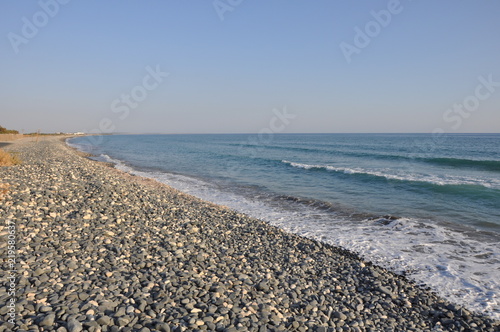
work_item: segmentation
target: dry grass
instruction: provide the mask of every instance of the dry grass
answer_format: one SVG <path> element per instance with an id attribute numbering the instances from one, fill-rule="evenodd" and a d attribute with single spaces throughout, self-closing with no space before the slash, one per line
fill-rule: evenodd
<path id="1" fill-rule="evenodd" d="M 18 157 L 18 156 L 12 154 L 4 151 L 5 150 L 0 149 L 0 166 L 11 166 L 16 165 L 21 163 L 21 161 Z"/>
<path id="2" fill-rule="evenodd" d="M 0 149 L 0 166 L 10 166 L 20 164 L 21 162 L 18 156 L 12 154 L 4 151 L 5 150 Z M 8 193 L 10 185 L 7 183 L 0 183 L 0 202 L 4 197 L 7 193 Z"/>
<path id="3" fill-rule="evenodd" d="M 0 202 L 7 193 L 9 189 L 10 185 L 7 183 L 0 183 Z"/>

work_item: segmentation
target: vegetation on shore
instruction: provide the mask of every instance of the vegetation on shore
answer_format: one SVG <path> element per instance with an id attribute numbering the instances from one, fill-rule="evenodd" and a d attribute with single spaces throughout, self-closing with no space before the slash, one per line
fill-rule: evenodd
<path id="1" fill-rule="evenodd" d="M 9 166 L 16 165 L 21 163 L 21 161 L 17 155 L 9 153 L 1 149 L 0 150 L 0 166 Z M 5 140 L 11 140 L 15 138 L 13 137 L 20 134 L 17 130 L 9 130 L 1 126 L 0 127 L 0 134 L 5 135 Z M 0 183 L 0 202 L 4 197 L 8 193 L 10 185 L 7 183 Z"/>
<path id="2" fill-rule="evenodd" d="M 0 134 L 19 134 L 19 131 L 15 130 L 9 130 L 1 126 L 0 127 Z"/>
<path id="3" fill-rule="evenodd" d="M 21 161 L 17 155 L 10 153 L 7 152 L 1 149 L 0 150 L 0 166 L 10 166 L 17 165 L 21 163 Z"/>

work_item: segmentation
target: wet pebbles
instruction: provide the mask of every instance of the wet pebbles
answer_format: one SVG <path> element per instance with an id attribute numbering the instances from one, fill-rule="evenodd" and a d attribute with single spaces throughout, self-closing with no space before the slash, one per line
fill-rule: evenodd
<path id="1" fill-rule="evenodd" d="M 10 183 L 10 191 L 0 203 L 2 262 L 6 261 L 6 221 L 15 221 L 17 234 L 16 324 L 8 323 L 8 307 L 0 307 L 0 331 L 200 331 L 486 331 L 499 331 L 499 323 L 441 299 L 430 291 L 419 288 L 404 278 L 362 260 L 350 252 L 284 232 L 263 222 L 197 199 L 151 181 L 128 175 L 102 164 L 83 158 L 55 138 L 48 138 L 37 143 L 26 140 L 17 142 L 9 148 L 20 153 L 23 165 L 0 168 L 0 182 Z M 8 288 L 0 285 L 0 305 L 9 300 Z M 2 281 L 6 281 L 7 271 L 2 269 Z"/>

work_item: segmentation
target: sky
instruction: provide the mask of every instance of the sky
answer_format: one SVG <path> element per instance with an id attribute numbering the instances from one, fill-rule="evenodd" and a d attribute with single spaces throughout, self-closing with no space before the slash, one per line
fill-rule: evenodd
<path id="1" fill-rule="evenodd" d="M 55 0 L 0 0 L 0 126 L 26 132 L 163 133 L 382 133 L 431 132 L 460 133 L 477 132 L 500 133 L 500 1 L 416 0 L 349 1 L 345 0 L 211 0 L 207 1 Z"/>

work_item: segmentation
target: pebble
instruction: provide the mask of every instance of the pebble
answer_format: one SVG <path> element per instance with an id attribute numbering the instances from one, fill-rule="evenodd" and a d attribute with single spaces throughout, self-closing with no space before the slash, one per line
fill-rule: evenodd
<path id="1" fill-rule="evenodd" d="M 333 313 L 333 317 L 336 318 L 341 321 L 345 321 L 347 318 L 348 317 L 344 314 L 340 312 L 336 311 L 334 312 Z"/>
<path id="2" fill-rule="evenodd" d="M 55 314 L 49 314 L 42 318 L 38 325 L 44 327 L 49 327 L 54 325 L 55 318 Z"/>
<path id="3" fill-rule="evenodd" d="M 67 323 L 67 328 L 68 332 L 79 332 L 83 330 L 83 326 L 82 325 L 79 321 L 74 318 L 70 318 Z"/>

